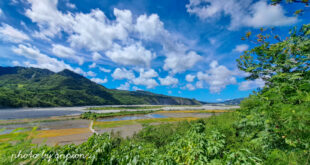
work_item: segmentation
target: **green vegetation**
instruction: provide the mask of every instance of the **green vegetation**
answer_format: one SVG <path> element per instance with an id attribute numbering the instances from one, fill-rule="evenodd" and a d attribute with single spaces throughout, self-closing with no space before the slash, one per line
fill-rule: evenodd
<path id="1" fill-rule="evenodd" d="M 197 120 L 199 118 L 189 117 L 185 117 L 181 118 L 162 118 L 144 119 L 130 120 L 112 121 L 106 121 L 100 122 L 102 121 L 95 121 L 94 124 L 94 128 L 101 128 L 99 129 L 107 128 L 111 128 L 123 126 L 130 125 L 142 124 L 160 123 L 177 122 L 186 120 L 189 121 L 193 120 Z"/>
<path id="2" fill-rule="evenodd" d="M 40 107 L 63 106 L 73 106 L 96 105 L 124 105 L 151 104 L 158 105 L 162 104 L 181 105 L 201 104 L 198 100 L 166 96 L 143 91 L 137 91 L 133 92 L 129 91 L 115 90 L 108 89 L 100 85 L 95 83 L 84 77 L 71 71 L 67 70 L 57 73 L 44 69 L 17 67 L 0 67 L 0 107 Z"/>
<path id="3" fill-rule="evenodd" d="M 128 115 L 145 114 L 147 114 L 155 112 L 156 111 L 147 110 L 149 111 L 122 111 L 118 112 L 104 113 L 100 113 L 86 112 L 82 113 L 80 117 L 83 119 L 95 119 L 107 117 L 119 116 Z"/>
<path id="4" fill-rule="evenodd" d="M 134 109 L 138 110 L 143 109 L 160 109 L 166 106 L 122 106 L 120 107 L 91 107 L 86 109 L 89 110 L 121 110 Z"/>

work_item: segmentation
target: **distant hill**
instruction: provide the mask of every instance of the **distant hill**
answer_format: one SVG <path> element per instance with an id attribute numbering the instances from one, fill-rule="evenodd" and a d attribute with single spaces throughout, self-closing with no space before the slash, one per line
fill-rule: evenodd
<path id="1" fill-rule="evenodd" d="M 232 105 L 239 105 L 244 98 L 237 98 L 235 99 L 227 100 L 219 103 L 219 104 Z"/>
<path id="2" fill-rule="evenodd" d="M 64 106 L 104 105 L 141 104 L 149 104 L 156 105 L 160 104 L 183 105 L 196 105 L 201 103 L 194 99 L 188 99 L 184 98 L 167 96 L 144 91 L 127 91 L 111 89 L 106 88 L 103 86 L 93 82 L 86 78 L 69 70 L 65 70 L 55 73 L 46 69 L 18 67 L 0 67 L 0 107 L 41 107 Z"/>

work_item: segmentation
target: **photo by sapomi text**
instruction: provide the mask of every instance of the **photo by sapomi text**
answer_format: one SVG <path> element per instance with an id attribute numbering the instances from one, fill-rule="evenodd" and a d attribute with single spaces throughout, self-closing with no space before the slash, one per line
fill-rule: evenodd
<path id="1" fill-rule="evenodd" d="M 40 153 L 38 153 L 34 154 L 31 150 L 30 153 L 23 153 L 21 149 L 18 153 L 19 154 L 12 154 L 11 157 L 11 161 L 13 161 L 15 159 L 36 159 L 40 157 L 44 159 L 47 159 L 49 163 L 53 158 L 54 158 L 58 160 L 61 159 L 85 159 L 90 157 L 89 155 L 79 154 L 64 154 L 54 153 L 56 154 L 47 153 L 45 150 Z"/>

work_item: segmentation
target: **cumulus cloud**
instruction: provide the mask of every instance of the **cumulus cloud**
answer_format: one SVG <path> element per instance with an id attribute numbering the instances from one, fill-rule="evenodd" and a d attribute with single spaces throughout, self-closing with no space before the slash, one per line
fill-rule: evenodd
<path id="1" fill-rule="evenodd" d="M 76 5 L 69 2 L 66 2 L 66 6 L 69 8 L 74 9 L 76 9 Z"/>
<path id="2" fill-rule="evenodd" d="M 196 77 L 196 76 L 191 74 L 187 74 L 186 77 L 185 77 L 187 82 L 193 82 Z"/>
<path id="3" fill-rule="evenodd" d="M 241 53 L 247 50 L 248 50 L 249 46 L 246 44 L 240 44 L 242 45 L 237 45 L 233 51 Z"/>
<path id="4" fill-rule="evenodd" d="M 168 56 L 165 60 L 164 63 L 164 70 L 171 70 L 172 73 L 181 73 L 194 66 L 198 61 L 202 59 L 203 58 L 196 53 L 196 52 L 191 51 L 188 53 L 183 55 L 181 54 L 177 54 L 171 53 L 173 54 L 168 54 Z"/>
<path id="5" fill-rule="evenodd" d="M 24 41 L 30 40 L 30 37 L 26 34 L 23 32 L 18 30 L 11 26 L 7 24 L 5 24 L 3 23 L 1 27 L 0 25 L 0 37 L 2 40 L 11 42 L 16 43 L 20 43 Z"/>
<path id="6" fill-rule="evenodd" d="M 87 67 L 91 68 L 95 68 L 96 67 L 96 63 L 93 63 Z"/>
<path id="7" fill-rule="evenodd" d="M 112 74 L 111 76 L 115 79 L 117 80 L 126 79 L 130 79 L 128 80 L 133 79 L 135 78 L 134 72 L 133 74 L 133 71 L 125 69 L 126 68 L 116 68 Z"/>
<path id="8" fill-rule="evenodd" d="M 278 26 L 289 25 L 293 24 L 297 22 L 297 17 L 289 17 L 285 16 L 285 12 L 281 5 L 268 5 L 266 1 L 260 1 L 256 3 L 251 7 L 251 14 L 253 15 L 245 17 L 244 24 L 248 26 L 255 27 L 259 27 Z"/>
<path id="9" fill-rule="evenodd" d="M 130 89 L 130 85 L 127 81 L 125 84 L 122 84 L 116 89 L 121 90 L 129 90 Z"/>
<path id="10" fill-rule="evenodd" d="M 179 81 L 177 81 L 179 80 L 170 76 L 165 77 L 167 78 L 159 78 L 160 82 L 161 85 L 168 86 L 173 85 L 173 86 L 177 85 Z"/>
<path id="11" fill-rule="evenodd" d="M 71 30 L 76 32 L 69 37 L 69 42 L 70 40 L 72 46 L 80 48 L 86 48 L 92 51 L 101 51 L 106 50 L 112 47 L 114 40 L 126 40 L 128 36 L 128 30 L 126 24 L 124 24 L 123 17 L 127 14 L 131 15 L 131 12 L 127 10 L 122 11 L 122 10 L 114 9 L 114 14 L 117 18 L 117 22 L 115 23 L 109 20 L 101 10 L 95 9 L 88 14 L 80 13 L 76 15 L 74 20 L 73 25 Z M 126 15 L 127 19 L 132 18 Z M 127 20 L 130 22 L 132 20 Z"/>
<path id="12" fill-rule="evenodd" d="M 59 11 L 57 10 L 57 6 L 58 0 L 28 0 L 28 2 L 31 6 L 31 8 L 27 9 L 25 15 L 28 17 L 39 26 L 40 31 L 35 32 L 34 36 L 43 39 L 48 39 L 49 37 L 53 37 L 57 34 L 62 31 L 70 31 L 71 28 L 73 24 L 74 20 L 71 14 L 63 14 Z"/>
<path id="13" fill-rule="evenodd" d="M 265 82 L 261 79 L 256 79 L 254 80 L 250 80 L 244 81 L 239 84 L 239 88 L 238 89 L 242 91 L 250 90 L 252 89 L 261 88 L 265 86 Z"/>
<path id="14" fill-rule="evenodd" d="M 186 43 L 188 41 L 179 35 L 172 34 L 164 28 L 164 24 L 157 14 L 145 15 L 147 14 L 139 15 L 134 21 L 131 11 L 127 10 L 113 9 L 114 19 L 107 17 L 104 12 L 98 9 L 94 9 L 87 13 L 72 13 L 68 11 L 64 13 L 57 9 L 58 0 L 27 0 L 31 7 L 26 9 L 25 15 L 31 19 L 40 28 L 33 35 L 40 38 L 49 40 L 67 34 L 67 41 L 73 49 L 84 49 L 93 53 L 93 62 L 103 58 L 99 53 L 103 53 L 114 62 L 118 64 L 143 67 L 150 67 L 152 59 L 156 58 L 156 54 L 143 46 L 142 41 L 152 42 L 156 42 L 162 45 L 163 49 L 163 53 L 166 57 L 165 63 L 163 67 L 173 73 L 180 73 L 194 66 L 201 58 L 195 51 L 191 51 L 190 44 Z"/>
<path id="15" fill-rule="evenodd" d="M 20 62 L 19 61 L 15 61 L 15 60 L 11 63 L 15 66 L 21 66 Z"/>
<path id="16" fill-rule="evenodd" d="M 92 59 L 95 61 L 97 61 L 103 57 L 97 52 L 93 52 L 95 53 L 92 53 Z"/>
<path id="17" fill-rule="evenodd" d="M 112 71 L 110 69 L 102 68 L 104 67 L 99 67 L 99 70 L 106 73 L 110 73 Z"/>
<path id="18" fill-rule="evenodd" d="M 157 86 L 158 86 L 158 84 L 155 79 L 149 78 L 138 77 L 138 78 L 133 79 L 132 82 L 136 85 L 141 85 L 145 86 L 149 89 L 154 88 Z"/>
<path id="19" fill-rule="evenodd" d="M 139 88 L 135 86 L 134 86 L 131 88 L 135 91 L 139 90 L 143 90 Z"/>
<path id="20" fill-rule="evenodd" d="M 194 85 L 190 84 L 186 84 L 185 88 L 186 88 L 191 91 L 196 89 Z"/>
<path id="21" fill-rule="evenodd" d="M 12 49 L 14 53 L 23 56 L 36 62 L 34 65 L 34 63 L 30 64 L 29 62 L 29 66 L 41 68 L 48 69 L 52 71 L 57 72 L 61 71 L 64 69 L 74 70 L 72 67 L 66 64 L 62 61 L 57 60 L 56 58 L 52 58 L 46 55 L 41 53 L 37 48 L 20 44 L 18 47 L 15 47 Z"/>
<path id="22" fill-rule="evenodd" d="M 54 72 L 59 72 L 65 69 L 67 69 L 82 75 L 85 76 L 95 76 L 95 73 L 90 71 L 91 72 L 85 72 L 80 68 L 73 68 L 69 65 L 64 62 L 59 60 L 55 58 L 49 57 L 48 55 L 41 53 L 39 49 L 28 44 L 28 45 L 19 44 L 17 47 L 13 47 L 12 50 L 13 52 L 26 58 L 32 61 L 25 61 L 24 64 L 25 65 L 29 67 L 34 67 L 39 68 L 48 69 Z"/>
<path id="23" fill-rule="evenodd" d="M 76 53 L 72 48 L 68 47 L 58 44 L 54 44 L 53 43 L 52 48 L 53 46 L 52 51 L 56 56 L 61 58 L 72 59 L 76 61 L 81 65 L 85 62 L 84 61 L 83 57 L 79 57 Z"/>
<path id="24" fill-rule="evenodd" d="M 92 71 L 88 71 L 87 73 L 86 71 L 86 75 L 91 77 L 95 77 L 96 75 L 97 74 Z"/>
<path id="25" fill-rule="evenodd" d="M 160 21 L 159 17 L 157 14 L 153 14 L 149 16 L 145 15 L 142 15 L 137 18 L 137 22 L 135 26 L 135 29 L 139 34 L 142 38 L 147 39 L 154 39 L 158 37 L 158 36 L 162 36 L 166 32 L 163 25 L 164 25 L 162 21 Z"/>
<path id="26" fill-rule="evenodd" d="M 198 88 L 203 88 L 204 87 L 203 82 L 202 80 L 198 81 L 197 81 L 195 85 L 197 89 Z"/>
<path id="27" fill-rule="evenodd" d="M 289 17 L 285 16 L 285 12 L 280 4 L 275 6 L 267 4 L 267 2 L 263 0 L 256 2 L 253 0 L 190 0 L 190 3 L 186 5 L 187 11 L 189 14 L 197 15 L 200 19 L 205 20 L 218 19 L 223 16 L 229 16 L 231 20 L 229 27 L 231 29 L 236 29 L 242 26 L 256 27 L 279 26 L 288 25 L 293 24 L 297 22 L 297 17 Z"/>
<path id="28" fill-rule="evenodd" d="M 212 61 L 210 64 L 210 69 L 205 72 L 206 73 L 200 72 L 198 72 L 197 75 L 198 80 L 206 82 L 208 84 L 210 92 L 213 93 L 218 93 L 222 90 L 228 85 L 232 84 L 236 84 L 236 82 L 237 82 L 235 77 L 236 73 L 228 69 L 224 66 L 223 65 L 219 65 L 217 61 Z"/>
<path id="29" fill-rule="evenodd" d="M 155 58 L 156 55 L 150 51 L 145 49 L 141 44 L 142 43 L 136 43 L 131 45 L 123 47 L 117 44 L 114 45 L 113 49 L 106 52 L 106 56 L 110 58 L 113 62 L 124 65 L 142 66 L 146 66 L 149 67 L 152 59 Z"/>
<path id="30" fill-rule="evenodd" d="M 141 69 L 140 69 L 139 73 L 140 71 L 139 77 L 132 79 L 132 83 L 134 83 L 136 85 L 141 85 L 146 86 L 148 89 L 153 88 L 154 88 L 159 85 L 158 84 L 156 80 L 152 78 L 159 76 L 158 75 L 158 74 L 155 70 L 151 69 L 147 70 Z"/>
<path id="31" fill-rule="evenodd" d="M 140 72 L 140 77 L 147 78 L 149 78 L 158 77 L 158 73 L 153 69 L 150 69 L 146 70 L 142 68 L 138 71 Z"/>
<path id="32" fill-rule="evenodd" d="M 107 83 L 108 82 L 107 78 L 103 79 L 99 78 L 91 78 L 90 80 L 99 84 Z"/>
<path id="33" fill-rule="evenodd" d="M 38 25 L 40 30 L 35 33 L 35 36 L 44 39 L 49 39 L 54 37 L 58 34 L 63 31 L 69 34 L 68 40 L 72 47 L 82 48 L 86 48 L 92 51 L 98 51 L 105 50 L 109 48 L 113 45 L 113 40 L 126 40 L 128 35 L 128 22 L 131 23 L 131 12 L 127 10 L 122 10 L 114 9 L 114 14 L 116 18 L 116 21 L 112 21 L 108 19 L 102 11 L 98 9 L 94 9 L 89 12 L 91 13 L 78 13 L 74 14 L 70 12 L 63 13 L 57 9 L 58 0 L 28 0 L 29 5 L 30 3 L 30 8 L 26 10 L 26 16 L 30 18 L 32 21 Z"/>

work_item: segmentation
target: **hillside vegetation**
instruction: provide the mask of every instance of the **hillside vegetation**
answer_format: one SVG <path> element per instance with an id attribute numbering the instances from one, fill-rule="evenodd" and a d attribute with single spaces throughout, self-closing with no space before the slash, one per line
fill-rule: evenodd
<path id="1" fill-rule="evenodd" d="M 146 125 L 143 130 L 130 139 L 124 139 L 106 134 L 94 135 L 86 142 L 80 145 L 71 145 L 50 147 L 46 146 L 39 146 L 35 147 L 31 144 L 31 140 L 25 140 L 26 134 L 19 134 L 20 141 L 16 143 L 5 142 L 0 144 L 0 153 L 2 157 L 0 163 L 5 164 L 17 163 L 42 164 L 211 164 L 216 165 L 229 164 L 244 164 L 255 165 L 259 164 L 274 165 L 298 164 L 302 165 L 310 163 L 310 72 L 309 68 L 310 54 L 310 25 L 305 25 L 299 30 L 293 30 L 286 40 L 272 44 L 265 41 L 253 49 L 246 52 L 239 60 L 239 68 L 250 73 L 249 79 L 262 78 L 266 81 L 266 87 L 242 101 L 241 108 L 234 112 L 228 112 L 218 116 L 189 122 L 185 121 L 176 124 Z M 17 154 L 20 150 L 25 153 L 39 154 L 43 152 L 53 155 L 48 159 L 41 156 L 33 158 L 20 158 L 10 159 L 12 154 Z M 86 158 L 67 158 L 56 155 L 69 154 L 84 154 Z M 18 137 L 10 140 L 19 141 Z"/>
<path id="2" fill-rule="evenodd" d="M 55 73 L 45 69 L 18 67 L 0 67 L 0 107 L 40 107 L 63 106 L 73 106 L 96 105 L 120 105 L 124 104 L 128 105 L 137 104 L 152 104 L 156 105 L 160 104 L 181 105 L 197 105 L 201 103 L 193 99 L 188 99 L 177 97 L 173 97 L 151 93 L 144 91 L 127 91 L 107 89 L 105 87 L 95 83 L 84 77 L 71 71 L 67 70 L 57 73 Z"/>

